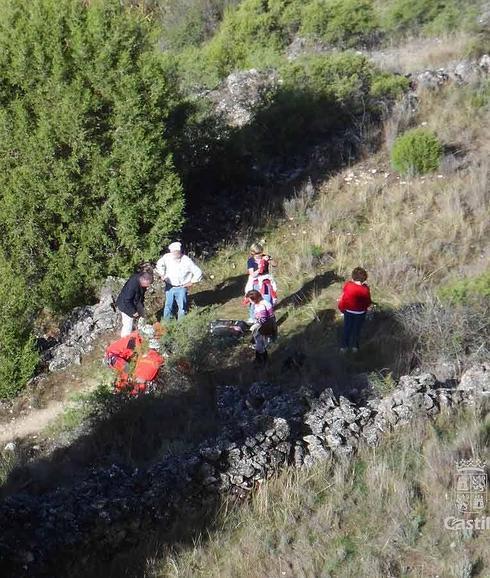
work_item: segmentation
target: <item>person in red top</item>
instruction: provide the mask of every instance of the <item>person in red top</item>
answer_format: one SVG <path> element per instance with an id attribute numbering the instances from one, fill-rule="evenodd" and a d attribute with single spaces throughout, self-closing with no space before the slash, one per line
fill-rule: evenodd
<path id="1" fill-rule="evenodd" d="M 350 348 L 356 353 L 359 349 L 360 334 L 368 310 L 372 304 L 369 286 L 366 283 L 368 275 L 364 268 L 358 267 L 352 271 L 352 279 L 345 283 L 341 296 L 338 301 L 339 310 L 344 314 L 344 322 L 342 343 L 341 350 L 343 352 Z"/>

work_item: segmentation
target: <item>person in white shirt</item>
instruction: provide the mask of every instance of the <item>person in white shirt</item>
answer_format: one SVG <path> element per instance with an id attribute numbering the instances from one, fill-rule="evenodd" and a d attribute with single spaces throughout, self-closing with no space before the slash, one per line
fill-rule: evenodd
<path id="1" fill-rule="evenodd" d="M 164 320 L 171 319 L 174 302 L 177 302 L 179 319 L 187 313 L 188 290 L 193 284 L 199 282 L 202 278 L 203 273 L 199 267 L 187 256 L 182 254 L 182 246 L 180 242 L 175 242 L 168 245 L 169 252 L 162 256 L 156 263 L 156 270 L 165 283 L 165 293 Z"/>

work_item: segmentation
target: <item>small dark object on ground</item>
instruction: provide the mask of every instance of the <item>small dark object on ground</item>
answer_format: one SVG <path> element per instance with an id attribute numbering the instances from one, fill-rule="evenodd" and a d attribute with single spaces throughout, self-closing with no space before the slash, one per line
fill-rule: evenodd
<path id="1" fill-rule="evenodd" d="M 229 337 L 240 338 L 244 336 L 248 330 L 248 326 L 246 322 L 241 320 L 215 320 L 210 323 L 210 331 L 211 335 L 218 337 Z"/>

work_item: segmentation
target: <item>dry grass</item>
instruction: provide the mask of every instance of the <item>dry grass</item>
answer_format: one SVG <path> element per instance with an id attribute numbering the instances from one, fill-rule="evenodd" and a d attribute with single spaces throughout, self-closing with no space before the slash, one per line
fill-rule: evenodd
<path id="1" fill-rule="evenodd" d="M 358 576 L 453 577 L 486 576 L 490 563 L 486 532 L 464 534 L 444 529 L 443 518 L 456 514 L 452 491 L 454 463 L 463 456 L 489 458 L 488 441 L 490 421 L 474 413 L 457 417 L 443 416 L 433 425 L 418 422 L 390 437 L 377 449 L 363 449 L 356 459 L 342 463 L 323 463 L 308 471 L 288 471 L 258 489 L 249 504 L 239 509 L 231 507 L 221 512 L 221 527 L 191 547 L 166 552 L 163 564 L 151 563 L 147 576 L 152 578 L 201 576 L 218 577 L 239 576 L 243 578 L 319 576 L 346 577 Z"/>
<path id="2" fill-rule="evenodd" d="M 450 63 L 460 59 L 466 54 L 471 38 L 468 34 L 462 34 L 433 38 L 414 38 L 409 40 L 401 46 L 395 46 L 371 53 L 370 57 L 382 68 L 391 72 L 408 73 L 443 67 Z"/>

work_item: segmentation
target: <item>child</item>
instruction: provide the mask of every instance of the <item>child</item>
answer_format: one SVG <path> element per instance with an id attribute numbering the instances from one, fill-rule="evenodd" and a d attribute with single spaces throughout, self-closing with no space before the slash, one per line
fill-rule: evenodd
<path id="1" fill-rule="evenodd" d="M 267 301 L 259 291 L 255 290 L 247 291 L 246 296 L 254 307 L 254 323 L 251 328 L 255 346 L 256 356 L 256 362 L 262 364 L 266 363 L 268 357 L 267 352 L 267 346 L 270 340 L 277 336 L 277 324 L 272 304 Z"/>
<path id="2" fill-rule="evenodd" d="M 343 336 L 342 341 L 341 352 L 345 352 L 350 348 L 356 353 L 359 349 L 359 343 L 361 330 L 366 317 L 366 313 L 372 304 L 369 286 L 365 283 L 368 277 L 366 270 L 360 267 L 353 269 L 351 280 L 345 283 L 341 296 L 338 301 L 339 310 L 344 314 Z"/>

